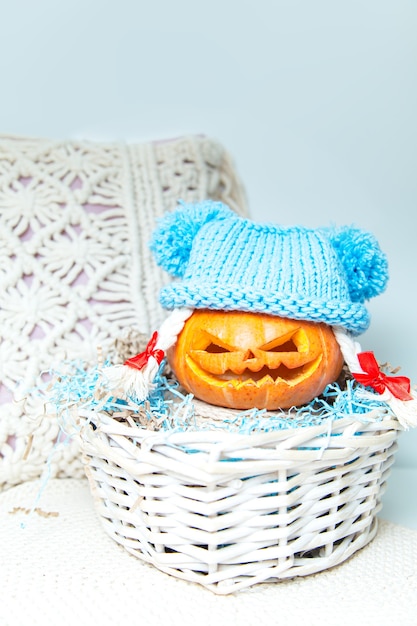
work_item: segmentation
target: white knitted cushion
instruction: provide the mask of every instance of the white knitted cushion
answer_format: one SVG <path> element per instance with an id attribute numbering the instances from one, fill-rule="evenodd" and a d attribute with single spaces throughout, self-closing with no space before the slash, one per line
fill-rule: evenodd
<path id="1" fill-rule="evenodd" d="M 159 326 L 163 313 L 158 303 L 158 292 L 166 278 L 154 262 L 148 250 L 148 241 L 157 217 L 175 208 L 178 200 L 193 201 L 211 198 L 224 201 L 237 211 L 246 213 L 244 193 L 228 153 L 218 142 L 198 135 L 169 141 L 135 145 L 53 141 L 0 137 L 0 489 L 38 476 L 53 450 L 47 466 L 53 475 L 80 476 L 81 470 L 75 441 L 53 448 L 59 429 L 55 416 L 42 416 L 42 402 L 31 392 L 27 401 L 14 403 L 13 396 L 18 384 L 16 398 L 25 396 L 42 380 L 47 380 L 46 370 L 65 359 L 96 360 L 98 346 L 106 350 L 127 328 L 146 333 Z"/>

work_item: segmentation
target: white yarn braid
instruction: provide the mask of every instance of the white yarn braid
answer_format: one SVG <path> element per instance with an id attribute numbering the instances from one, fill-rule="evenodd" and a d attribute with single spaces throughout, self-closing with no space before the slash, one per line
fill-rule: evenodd
<path id="1" fill-rule="evenodd" d="M 354 340 L 352 336 L 346 332 L 343 328 L 338 328 L 334 327 L 333 330 L 334 334 L 339 345 L 345 362 L 351 373 L 364 373 L 359 363 L 358 356 L 357 356 L 362 350 L 360 343 Z"/>
<path id="2" fill-rule="evenodd" d="M 417 394 L 415 390 L 411 390 L 412 400 L 401 400 L 394 396 L 387 387 L 382 394 L 375 393 L 364 390 L 364 397 L 375 398 L 388 404 L 401 425 L 406 430 L 417 425 Z M 361 345 L 356 341 L 344 329 L 338 328 L 333 328 L 334 334 L 342 352 L 346 364 L 352 374 L 357 373 L 357 374 L 364 373 L 359 363 L 358 355 L 361 351 Z"/>
<path id="3" fill-rule="evenodd" d="M 146 365 L 141 369 L 137 369 L 126 364 L 109 366 L 101 370 L 108 391 L 116 394 L 124 398 L 132 394 L 135 396 L 138 401 L 144 401 L 148 396 L 150 391 L 153 387 L 153 382 L 160 366 L 160 360 L 151 354 L 148 359 Z M 193 309 L 182 308 L 180 309 L 175 309 L 162 324 L 157 335 L 157 341 L 152 351 L 162 351 L 164 353 L 175 343 L 186 321 L 193 314 Z"/>
<path id="4" fill-rule="evenodd" d="M 176 341 L 178 336 L 182 330 L 186 321 L 194 311 L 194 309 L 186 308 L 182 308 L 178 309 L 174 309 L 172 313 L 163 322 L 158 332 L 158 339 L 155 347 L 164 351 L 165 353 Z"/>

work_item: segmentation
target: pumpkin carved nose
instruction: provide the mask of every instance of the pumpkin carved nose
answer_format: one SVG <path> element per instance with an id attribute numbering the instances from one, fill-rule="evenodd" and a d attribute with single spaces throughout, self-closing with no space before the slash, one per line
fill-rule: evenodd
<path id="1" fill-rule="evenodd" d="M 255 355 L 251 350 L 247 350 L 247 355 L 246 353 L 245 361 L 248 361 L 253 359 L 257 357 Z"/>

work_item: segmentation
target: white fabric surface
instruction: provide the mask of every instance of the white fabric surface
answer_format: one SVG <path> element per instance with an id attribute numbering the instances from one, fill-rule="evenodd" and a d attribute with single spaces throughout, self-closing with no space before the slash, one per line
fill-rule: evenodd
<path id="1" fill-rule="evenodd" d="M 338 567 L 308 577 L 255 586 L 229 596 L 218 596 L 200 586 L 171 577 L 130 555 L 105 534 L 95 513 L 87 481 L 83 479 L 51 479 L 43 486 L 37 481 L 25 483 L 0 494 L 0 548 L 1 554 L 0 587 L 1 591 L 0 622 L 1 626 L 98 625 L 149 626 L 165 624 L 187 626 L 284 624 L 288 626 L 339 626 L 355 624 L 417 626 L 417 532 L 382 520 L 377 536 L 371 543 Z M 20 509 L 30 509 L 34 506 L 38 509 L 29 516 Z"/>

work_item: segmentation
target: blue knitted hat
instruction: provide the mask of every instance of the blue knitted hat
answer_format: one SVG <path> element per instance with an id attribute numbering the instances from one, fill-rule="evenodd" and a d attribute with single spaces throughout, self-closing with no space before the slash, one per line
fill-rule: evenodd
<path id="1" fill-rule="evenodd" d="M 356 335 L 367 330 L 370 319 L 363 302 L 384 291 L 388 279 L 387 260 L 373 235 L 359 229 L 347 227 L 336 229 L 314 229 L 258 223 L 239 217 L 221 202 L 206 201 L 198 204 L 181 204 L 179 208 L 162 219 L 153 235 L 150 245 L 158 264 L 172 275 L 180 279 L 164 287 L 160 294 L 161 305 L 170 310 L 179 307 L 258 312 L 295 319 L 315 321 L 343 328 Z"/>

